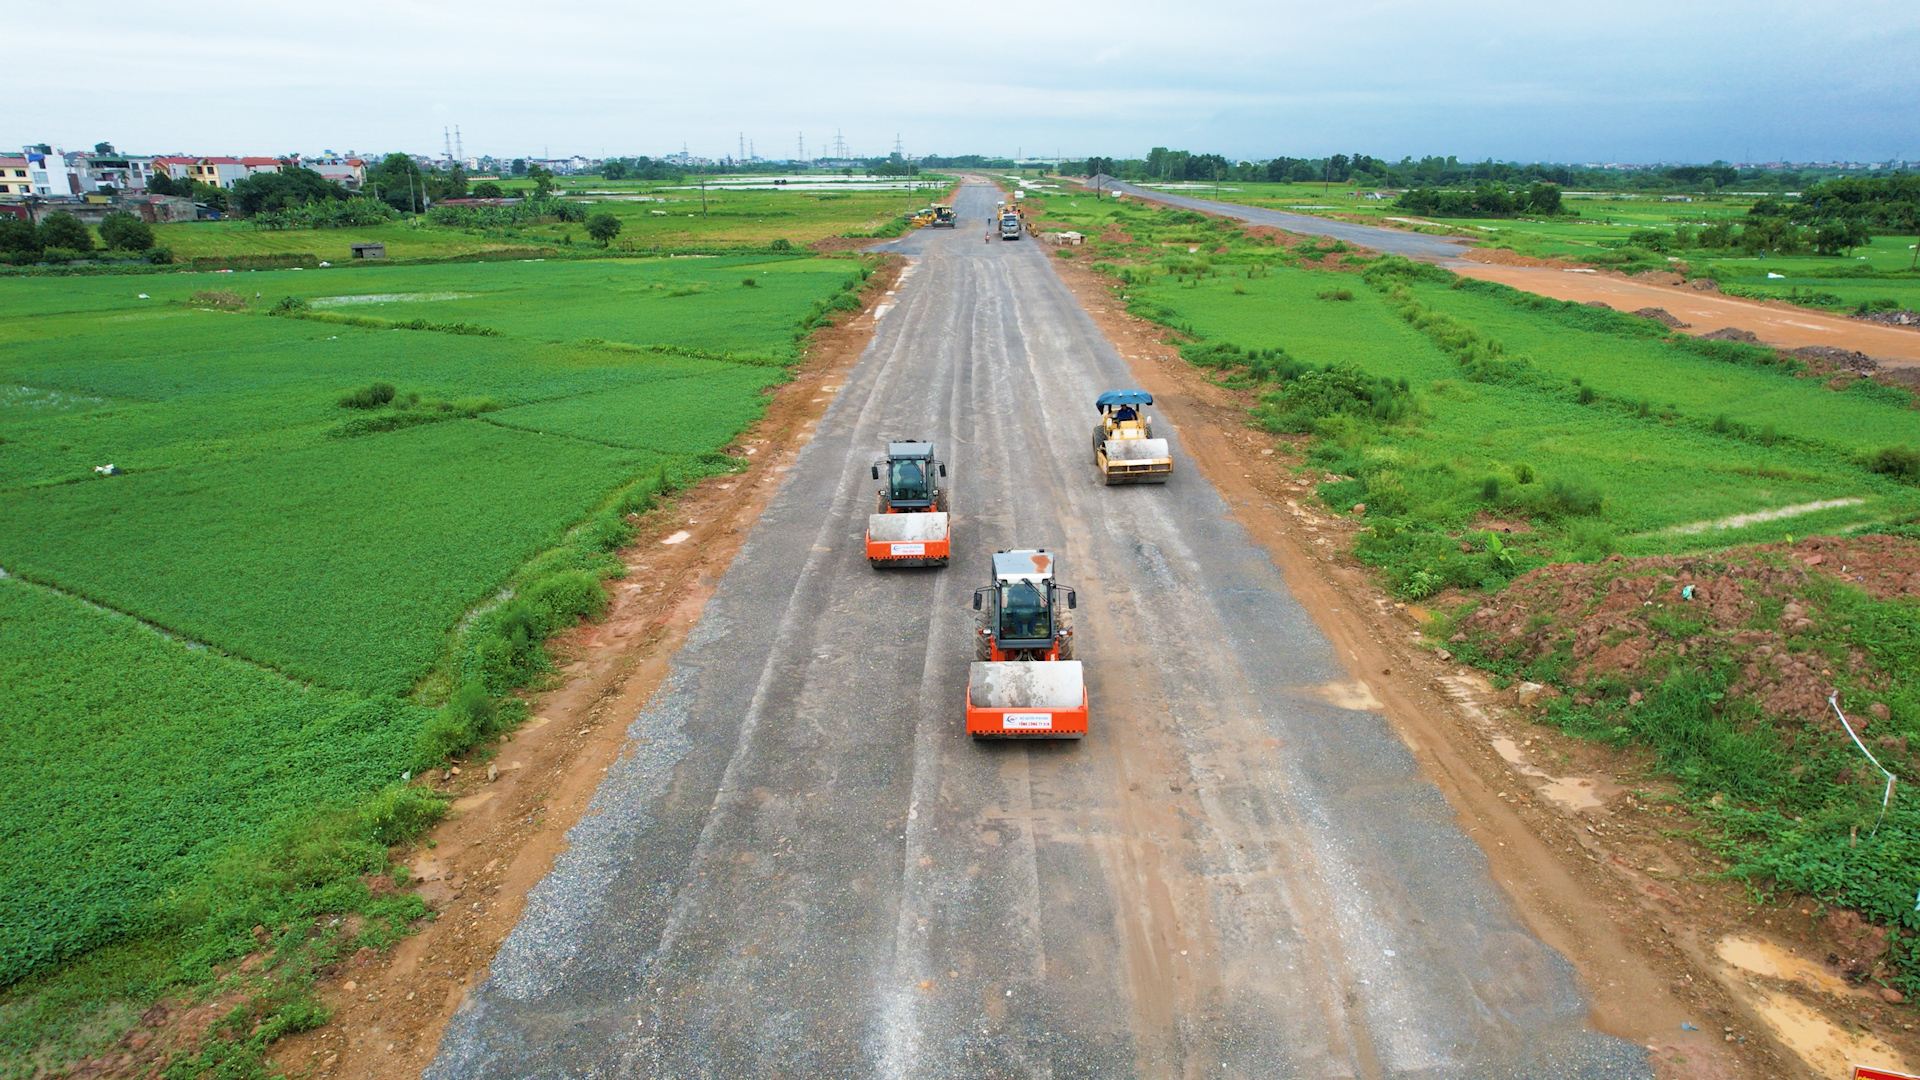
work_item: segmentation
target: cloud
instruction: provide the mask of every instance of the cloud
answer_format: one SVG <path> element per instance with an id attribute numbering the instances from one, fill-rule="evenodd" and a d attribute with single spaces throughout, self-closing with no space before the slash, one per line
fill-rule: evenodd
<path id="1" fill-rule="evenodd" d="M 42 4 L 9 15 L 11 37 L 34 43 L 34 63 L 61 75 L 15 81 L 0 139 L 85 145 L 104 138 L 130 149 L 246 152 L 333 149 L 438 151 L 443 127 L 458 122 L 468 151 L 494 154 L 732 152 L 742 131 L 762 154 L 790 154 L 799 132 L 817 149 L 839 132 L 860 152 L 886 152 L 897 134 L 910 151 L 1137 155 L 1158 144 L 1252 157 L 1352 152 L 1566 160 L 1805 158 L 1920 156 L 1920 92 L 1902 65 L 1920 50 L 1920 7 L 1907 0 L 1858 0 L 1842 8 L 1783 2 L 1452 3 L 1115 3 L 958 11 L 947 5 L 856 0 L 832 6 L 728 0 L 700 4 L 408 2 L 334 10 L 207 0 L 188 19 L 148 3 L 102 0 L 83 27 Z"/>

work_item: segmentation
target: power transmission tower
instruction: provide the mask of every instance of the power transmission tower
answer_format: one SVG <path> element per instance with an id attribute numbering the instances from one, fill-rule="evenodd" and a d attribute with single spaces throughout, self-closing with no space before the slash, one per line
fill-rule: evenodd
<path id="1" fill-rule="evenodd" d="M 455 155 L 457 159 L 464 161 L 464 153 L 459 126 L 455 124 L 454 131 L 454 139 Z"/>
<path id="2" fill-rule="evenodd" d="M 740 131 L 739 136 L 739 156 L 740 160 L 744 161 L 746 152 L 744 133 Z"/>
<path id="3" fill-rule="evenodd" d="M 453 156 L 453 152 L 450 129 L 443 126 L 443 152 L 445 157 L 450 161 Z"/>
<path id="4" fill-rule="evenodd" d="M 798 133 L 798 143 L 797 160 L 803 164 L 806 160 L 804 133 Z"/>

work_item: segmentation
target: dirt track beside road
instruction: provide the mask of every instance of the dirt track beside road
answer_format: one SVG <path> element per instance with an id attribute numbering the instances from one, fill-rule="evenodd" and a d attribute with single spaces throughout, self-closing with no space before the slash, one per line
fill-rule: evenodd
<path id="1" fill-rule="evenodd" d="M 1586 273 L 1553 268 L 1501 265 L 1469 261 L 1448 266 L 1458 275 L 1496 282 L 1555 299 L 1584 303 L 1598 301 L 1624 313 L 1658 306 L 1690 325 L 1681 332 L 1698 335 L 1730 327 L 1751 331 L 1765 344 L 1786 350 L 1815 344 L 1860 351 L 1890 368 L 1920 366 L 1920 332 L 1833 315 L 1787 304 L 1749 300 L 1680 286 L 1665 286 L 1605 273 Z"/>

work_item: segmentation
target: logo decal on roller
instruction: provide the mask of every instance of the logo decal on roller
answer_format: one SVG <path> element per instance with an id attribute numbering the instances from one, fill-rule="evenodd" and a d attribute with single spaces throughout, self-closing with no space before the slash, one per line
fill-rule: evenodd
<path id="1" fill-rule="evenodd" d="M 890 547 L 891 555 L 895 557 L 910 556 L 925 556 L 925 543 L 892 543 Z"/>
<path id="2" fill-rule="evenodd" d="M 1003 729 L 1012 730 L 1052 730 L 1052 717 L 1050 713 L 1010 713 L 1003 714 Z"/>

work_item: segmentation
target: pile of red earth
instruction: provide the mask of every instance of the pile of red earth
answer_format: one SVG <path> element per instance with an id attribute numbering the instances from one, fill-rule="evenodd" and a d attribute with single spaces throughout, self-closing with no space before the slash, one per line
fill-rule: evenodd
<path id="1" fill-rule="evenodd" d="M 1674 328 L 1689 328 L 1691 324 L 1684 322 L 1661 307 L 1645 307 L 1631 313 L 1637 316 L 1652 319 Z"/>
<path id="2" fill-rule="evenodd" d="M 1766 714 L 1839 728 L 1827 700 L 1834 693 L 1858 728 L 1891 717 L 1884 698 L 1892 680 L 1911 674 L 1875 670 L 1870 656 L 1846 642 L 1852 627 L 1833 627 L 1826 619 L 1811 579 L 1820 574 L 1864 591 L 1876 599 L 1920 601 L 1920 544 L 1894 536 L 1814 537 L 1797 543 L 1755 546 L 1710 553 L 1629 559 L 1616 555 L 1598 564 L 1556 564 L 1524 574 L 1461 621 L 1453 638 L 1493 658 L 1523 667 L 1559 656 L 1559 668 L 1552 678 L 1580 704 L 1590 703 L 1590 685 L 1603 678 L 1631 689 L 1630 705 L 1679 669 L 1729 661 L 1738 672 L 1727 691 L 1754 700 Z M 1887 739 L 1887 750 L 1905 757 L 1905 739 Z"/>
<path id="3" fill-rule="evenodd" d="M 1701 340 L 1714 341 L 1728 341 L 1755 344 L 1759 344 L 1760 340 L 1753 332 L 1734 327 L 1728 327 L 1699 336 Z"/>
<path id="4" fill-rule="evenodd" d="M 1871 374 L 1879 369 L 1879 362 L 1862 352 L 1831 346 L 1804 346 L 1791 351 L 1789 355 L 1815 364 L 1831 370 L 1845 370 L 1863 374 Z"/>
<path id="5" fill-rule="evenodd" d="M 1904 326 L 1920 326 L 1920 312 L 1911 309 L 1897 311 L 1860 313 L 1854 314 L 1853 318 L 1889 325 Z"/>

